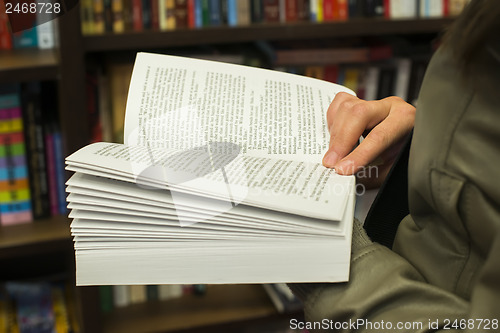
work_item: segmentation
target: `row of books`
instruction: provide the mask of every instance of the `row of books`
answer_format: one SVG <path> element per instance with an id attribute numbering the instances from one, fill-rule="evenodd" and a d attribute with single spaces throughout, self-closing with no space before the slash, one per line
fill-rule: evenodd
<path id="1" fill-rule="evenodd" d="M 356 91 L 359 97 L 370 100 L 393 95 L 397 95 L 410 102 L 415 102 L 420 84 L 432 49 L 428 45 L 422 50 L 416 46 L 401 56 L 401 50 L 395 50 L 391 44 L 375 44 L 371 46 L 357 45 L 352 46 L 342 43 L 338 45 L 329 41 L 310 43 L 299 41 L 286 43 L 259 43 L 258 51 L 247 48 L 238 54 L 226 54 L 217 50 L 210 54 L 190 53 L 178 53 L 186 56 L 260 67 L 270 67 L 276 69 L 314 77 L 328 81 L 343 84 Z M 87 110 L 89 117 L 93 142 L 123 142 L 123 128 L 128 90 L 133 66 L 132 62 L 112 59 L 101 67 L 88 69 L 86 82 Z M 412 78 L 409 80 L 396 79 L 404 74 Z M 407 54 L 413 54 L 410 58 Z"/>
<path id="2" fill-rule="evenodd" d="M 28 12 L 26 13 L 21 12 L 23 20 L 29 20 L 31 16 L 31 28 L 16 32 L 13 32 L 11 28 L 11 23 L 9 20 L 9 15 L 7 14 L 4 0 L 0 0 L 0 50 L 4 50 L 28 48 L 50 49 L 55 47 L 57 43 L 57 21 L 52 19 L 52 14 L 42 11 L 33 14 Z M 8 2 L 11 4 L 16 2 Z M 51 2 L 49 0 L 45 2 Z M 14 9 L 9 10 L 13 11 Z"/>
<path id="3" fill-rule="evenodd" d="M 75 333 L 79 332 L 79 327 L 75 317 L 74 300 L 70 288 L 63 283 L 54 283 L 43 281 L 41 282 L 6 282 L 0 286 L 0 332 L 11 333 Z"/>
<path id="4" fill-rule="evenodd" d="M 126 103 L 133 66 L 132 61 L 112 60 L 102 66 L 95 68 L 89 68 L 86 75 L 86 95 L 87 109 L 91 132 L 91 142 L 97 142 L 103 141 L 110 142 L 123 142 L 123 135 Z M 249 65 L 259 67 L 261 66 L 259 59 L 252 56 L 248 57 L 241 54 L 221 54 L 189 53 L 189 56 L 225 62 Z"/>
<path id="5" fill-rule="evenodd" d="M 382 16 L 388 18 L 417 18 L 453 16 L 459 14 L 469 0 L 142 0 L 81 0 L 81 9 L 82 33 L 87 34 L 100 34 L 108 32 L 119 33 L 127 31 L 158 30 L 169 30 L 183 28 L 198 28 L 214 26 L 239 26 L 260 23 L 287 23 L 301 21 L 322 22 L 326 21 L 343 20 L 359 17 L 371 17 Z"/>
<path id="6" fill-rule="evenodd" d="M 415 105 L 417 101 L 421 83 L 429 60 L 429 56 L 420 56 L 412 58 L 408 57 L 394 58 L 386 61 L 363 64 L 339 64 L 304 66 L 290 66 L 276 68 L 284 71 L 291 72 L 316 78 L 340 84 L 354 90 L 359 98 L 367 100 L 375 100 L 384 98 L 390 96 L 397 96 Z"/>
<path id="7" fill-rule="evenodd" d="M 66 214 L 66 208 L 64 182 L 64 164 L 61 133 L 57 121 L 57 109 L 55 103 L 55 82 L 31 82 L 20 85 L 6 85 L 0 86 L 0 225 L 9 225 L 30 222 L 36 219 L 47 217 L 51 215 Z"/>
<path id="8" fill-rule="evenodd" d="M 101 311 L 106 312 L 110 312 L 115 308 L 119 308 L 134 304 L 137 304 L 152 301 L 164 301 L 174 299 L 193 294 L 203 296 L 206 292 L 206 285 L 197 284 L 199 285 L 128 285 L 100 286 L 99 289 Z"/>

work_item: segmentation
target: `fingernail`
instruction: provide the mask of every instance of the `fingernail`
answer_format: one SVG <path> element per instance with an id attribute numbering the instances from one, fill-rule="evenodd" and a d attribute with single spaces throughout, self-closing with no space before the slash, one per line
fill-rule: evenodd
<path id="1" fill-rule="evenodd" d="M 338 155 L 336 152 L 332 151 L 326 154 L 323 160 L 323 164 L 328 167 L 333 167 L 338 160 Z"/>
<path id="2" fill-rule="evenodd" d="M 339 164 L 334 165 L 334 168 L 336 172 L 343 175 L 347 175 L 354 174 L 355 172 L 354 168 L 354 164 L 352 160 L 343 160 L 338 163 Z"/>

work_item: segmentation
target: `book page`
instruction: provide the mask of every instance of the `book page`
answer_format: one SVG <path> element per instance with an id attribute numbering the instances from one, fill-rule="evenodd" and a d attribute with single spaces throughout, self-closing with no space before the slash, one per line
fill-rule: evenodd
<path id="1" fill-rule="evenodd" d="M 236 144 L 242 154 L 258 156 L 273 155 L 282 158 L 320 162 L 328 147 L 329 139 L 326 120 L 326 110 L 337 92 L 343 91 L 354 94 L 350 89 L 329 82 L 287 73 L 225 63 L 146 53 L 138 53 L 129 90 L 126 113 L 124 144 L 146 146 L 154 148 L 171 148 L 186 150 L 216 142 Z"/>
<path id="2" fill-rule="evenodd" d="M 135 183 L 145 187 L 171 189 L 173 197 L 177 192 L 194 194 L 224 201 L 228 210 L 240 203 L 263 208 L 320 219 L 338 221 L 342 220 L 348 195 L 354 190 L 354 176 L 340 176 L 320 164 L 295 161 L 285 161 L 277 159 L 237 155 L 233 160 L 219 164 L 219 157 L 202 150 L 190 150 L 187 156 L 185 151 L 180 153 L 175 150 L 157 149 L 108 143 L 96 143 L 85 147 L 66 158 L 68 170 Z"/>

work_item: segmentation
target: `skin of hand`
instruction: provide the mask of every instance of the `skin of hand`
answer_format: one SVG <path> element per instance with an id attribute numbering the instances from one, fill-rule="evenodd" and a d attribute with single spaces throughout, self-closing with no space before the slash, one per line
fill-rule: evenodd
<path id="1" fill-rule="evenodd" d="M 327 111 L 327 120 L 330 137 L 329 149 L 323 159 L 323 165 L 330 168 L 334 168 L 338 174 L 347 175 L 357 174 L 358 180 L 368 188 L 378 187 L 382 184 L 407 136 L 413 127 L 415 118 L 415 107 L 400 98 L 395 96 L 373 101 L 366 101 L 344 92 L 340 92 L 334 98 Z M 373 166 L 377 168 L 376 172 L 362 172 L 366 169 Z M 365 136 L 364 140 L 357 146 L 361 135 Z"/>

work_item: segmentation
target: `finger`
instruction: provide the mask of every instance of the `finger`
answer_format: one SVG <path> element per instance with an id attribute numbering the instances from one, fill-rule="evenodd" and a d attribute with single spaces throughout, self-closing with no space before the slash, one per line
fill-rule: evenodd
<path id="1" fill-rule="evenodd" d="M 330 140 L 329 149 L 323 160 L 323 164 L 327 167 L 333 167 L 341 159 L 351 152 L 358 142 L 361 135 L 374 126 L 385 119 L 390 109 L 390 104 L 386 101 L 372 101 L 368 102 L 358 99 L 357 101 L 350 99 L 339 105 L 340 109 L 337 113 L 335 121 L 330 128 Z"/>
<path id="2" fill-rule="evenodd" d="M 388 151 L 393 145 L 401 143 L 413 126 L 413 121 L 412 117 L 405 117 L 400 114 L 390 114 L 385 120 L 373 128 L 373 129 L 366 137 L 357 148 L 337 163 L 334 167 L 337 173 L 348 175 L 355 173 L 361 168 L 373 162 L 378 156 L 383 156 L 384 152 Z"/>
<path id="3" fill-rule="evenodd" d="M 327 111 L 327 118 L 328 130 L 332 124 L 341 105 L 347 101 L 353 100 L 351 101 L 359 100 L 357 97 L 352 95 L 345 92 L 338 92 L 330 104 Z"/>

